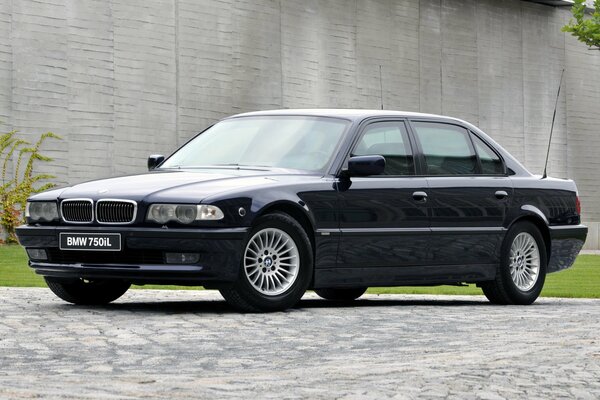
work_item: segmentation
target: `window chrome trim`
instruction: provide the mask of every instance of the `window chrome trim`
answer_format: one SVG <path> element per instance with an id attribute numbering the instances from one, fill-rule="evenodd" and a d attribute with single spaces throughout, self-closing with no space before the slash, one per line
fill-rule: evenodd
<path id="1" fill-rule="evenodd" d="M 70 224 L 89 224 L 94 222 L 95 215 L 94 213 L 95 209 L 94 207 L 93 200 L 89 198 L 72 198 L 68 199 L 65 199 L 60 202 L 60 219 L 64 222 Z M 68 202 L 77 202 L 75 201 L 84 202 L 89 202 L 91 205 L 91 220 L 87 221 L 73 221 L 67 220 L 64 216 L 63 209 L 63 205 Z"/>
<path id="2" fill-rule="evenodd" d="M 103 199 L 99 199 L 96 203 L 94 208 L 95 212 L 96 220 L 97 223 L 103 225 L 129 225 L 135 222 L 137 217 L 138 205 L 136 201 L 125 199 L 121 199 L 105 198 Z M 117 202 L 128 203 L 133 204 L 134 208 L 132 218 L 129 222 L 102 222 L 97 219 L 98 214 L 97 210 L 98 206 L 102 202 Z"/>

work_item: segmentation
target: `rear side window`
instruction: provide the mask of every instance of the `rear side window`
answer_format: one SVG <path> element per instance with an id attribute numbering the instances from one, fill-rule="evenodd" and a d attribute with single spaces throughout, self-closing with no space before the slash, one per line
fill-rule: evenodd
<path id="1" fill-rule="evenodd" d="M 442 123 L 426 122 L 412 122 L 416 137 L 420 144 L 425 160 L 426 175 L 472 175 L 477 174 L 477 159 L 469 137 L 469 132 L 464 128 L 454 125 Z"/>
<path id="2" fill-rule="evenodd" d="M 386 164 L 384 172 L 385 175 L 414 175 L 414 167 L 412 151 L 408 137 L 406 128 L 403 122 L 399 121 L 397 122 L 376 122 L 371 124 L 366 127 L 359 141 L 352 152 L 352 156 L 373 155 L 382 155 L 386 160 Z"/>
<path id="3" fill-rule="evenodd" d="M 488 145 L 475 135 L 472 135 L 473 142 L 481 164 L 482 174 L 487 175 L 504 175 L 504 167 L 501 159 Z"/>

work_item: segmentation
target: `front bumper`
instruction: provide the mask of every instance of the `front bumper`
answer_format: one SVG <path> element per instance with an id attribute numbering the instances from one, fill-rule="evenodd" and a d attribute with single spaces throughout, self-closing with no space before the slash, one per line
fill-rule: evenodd
<path id="1" fill-rule="evenodd" d="M 178 284 L 199 285 L 212 282 L 232 282 L 237 278 L 241 257 L 243 243 L 249 228 L 187 229 L 104 226 L 100 227 L 84 226 L 33 226 L 25 225 L 17 228 L 17 235 L 20 243 L 26 248 L 45 249 L 49 256 L 47 261 L 29 261 L 30 266 L 40 275 L 59 278 L 107 279 L 121 279 L 135 283 Z M 81 233 L 120 233 L 122 238 L 122 251 L 97 253 L 93 251 L 59 251 L 59 236 L 60 232 Z M 162 256 L 163 252 L 186 252 L 197 253 L 200 257 L 197 263 L 188 265 L 166 264 Z"/>
<path id="2" fill-rule="evenodd" d="M 577 256 L 584 245 L 587 235 L 588 228 L 584 225 L 566 225 L 562 226 L 549 226 L 551 245 L 551 252 L 547 270 L 548 273 L 560 271 L 568 268 L 572 266 Z"/>

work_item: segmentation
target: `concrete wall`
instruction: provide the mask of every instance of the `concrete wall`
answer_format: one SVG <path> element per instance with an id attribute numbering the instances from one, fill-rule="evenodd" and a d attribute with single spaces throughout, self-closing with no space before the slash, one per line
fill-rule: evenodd
<path id="1" fill-rule="evenodd" d="M 586 221 L 600 221 L 599 167 L 600 131 L 600 55 L 559 30 L 569 18 L 569 10 L 515 0 L 177 0 L 14 0 L 0 2 L 0 117 L 6 130 L 17 128 L 26 138 L 51 129 L 66 140 L 48 146 L 55 161 L 46 167 L 63 184 L 144 170 L 146 156 L 151 153 L 169 153 L 193 134 L 223 116 L 242 111 L 273 108 L 320 107 L 380 108 L 379 64 L 383 67 L 385 108 L 446 114 L 466 119 L 488 132 L 536 173 L 541 173 L 559 77 L 562 69 L 566 68 L 563 92 L 560 97 L 549 171 L 554 176 L 576 178 L 580 190 Z"/>

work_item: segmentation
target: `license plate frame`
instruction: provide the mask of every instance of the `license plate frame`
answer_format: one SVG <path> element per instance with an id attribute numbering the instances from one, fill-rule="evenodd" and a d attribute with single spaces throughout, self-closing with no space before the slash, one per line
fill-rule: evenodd
<path id="1" fill-rule="evenodd" d="M 97 233 L 61 232 L 59 235 L 59 249 L 66 251 L 110 251 L 117 252 L 122 250 L 122 242 L 120 233 Z"/>

